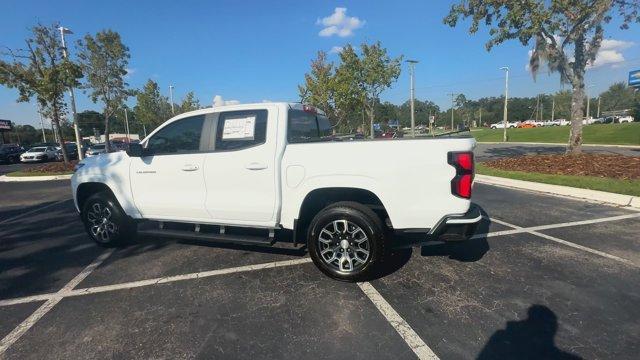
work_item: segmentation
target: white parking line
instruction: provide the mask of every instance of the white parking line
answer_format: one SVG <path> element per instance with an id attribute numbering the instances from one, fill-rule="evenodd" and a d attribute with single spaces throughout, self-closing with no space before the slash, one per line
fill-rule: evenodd
<path id="1" fill-rule="evenodd" d="M 437 356 L 411 327 L 391 306 L 373 286 L 367 282 L 357 284 L 360 288 L 397 332 L 418 357 L 420 360 L 427 359 L 435 360 L 439 359 Z"/>
<path id="2" fill-rule="evenodd" d="M 581 245 L 564 240 L 548 235 L 541 233 L 535 230 L 543 230 L 563 227 L 597 223 L 638 217 L 640 214 L 632 214 L 606 218 L 574 222 L 523 228 L 494 218 L 490 218 L 491 221 L 507 226 L 515 228 L 514 230 L 501 231 L 499 235 L 504 235 L 512 231 L 516 231 L 522 233 L 528 233 L 552 241 L 610 259 L 635 267 L 640 267 L 640 266 L 627 259 L 622 258 L 614 255 Z M 494 235 L 488 235 L 489 236 L 496 236 Z"/>
<path id="3" fill-rule="evenodd" d="M 43 210 L 51 207 L 71 200 L 72 199 L 64 199 L 66 200 L 61 200 L 32 210 L 24 213 L 19 214 L 13 217 L 0 221 L 0 225 L 20 218 Z"/>
<path id="4" fill-rule="evenodd" d="M 64 296 L 76 296 L 89 294 L 130 288 L 197 278 L 263 269 L 273 267 L 287 266 L 311 262 L 310 258 L 302 258 L 304 259 L 290 260 L 277 262 L 223 269 L 159 278 L 81 289 L 77 289 L 64 293 Z M 620 220 L 640 217 L 640 214 L 628 214 L 617 216 L 581 221 L 569 222 L 524 228 L 495 218 L 490 218 L 491 221 L 513 228 L 513 229 L 473 235 L 472 239 L 491 237 L 524 233 L 530 233 L 551 240 L 551 236 L 536 232 L 536 230 L 542 230 L 574 226 Z M 10 299 L 0 300 L 0 307 L 48 300 L 56 296 L 62 294 L 56 293 L 48 293 Z M 593 249 L 559 239 L 555 238 L 555 241 L 582 250 L 586 251 L 630 265 L 638 267 L 628 260 Z"/>
<path id="5" fill-rule="evenodd" d="M 33 313 L 10 333 L 0 341 L 0 358 L 2 357 L 5 351 L 19 339 L 49 311 L 64 298 L 63 294 L 70 291 L 82 281 L 107 258 L 115 251 L 113 249 L 104 252 L 89 265 L 85 268 L 75 277 L 70 281 L 57 293 L 51 297 Z"/>
<path id="6" fill-rule="evenodd" d="M 32 302 L 47 300 L 57 297 L 62 297 L 79 296 L 118 290 L 128 289 L 158 284 L 168 283 L 186 280 L 203 278 L 220 275 L 274 268 L 308 263 L 312 261 L 310 258 L 306 257 L 301 259 L 288 260 L 251 265 L 200 272 L 191 273 L 173 276 L 155 278 L 143 280 L 110 285 L 100 286 L 62 291 L 55 293 L 51 293 L 4 300 L 0 301 L 0 306 L 6 306 Z"/>
<path id="7" fill-rule="evenodd" d="M 636 218 L 640 217 L 640 213 L 636 213 L 632 214 L 628 214 L 603 218 L 561 223 L 528 227 L 522 227 L 493 218 L 488 218 L 490 221 L 513 228 L 513 229 L 499 231 L 481 234 L 476 234 L 472 236 L 472 239 L 476 239 L 491 236 L 495 237 L 496 236 L 509 235 L 521 233 L 529 233 L 542 230 L 554 229 L 558 228 L 585 225 L 605 222 L 622 220 Z"/>

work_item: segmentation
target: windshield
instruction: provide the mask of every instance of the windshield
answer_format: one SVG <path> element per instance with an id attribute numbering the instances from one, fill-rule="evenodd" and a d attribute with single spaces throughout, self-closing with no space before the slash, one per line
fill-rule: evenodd
<path id="1" fill-rule="evenodd" d="M 27 151 L 30 152 L 45 152 L 46 150 L 46 148 L 44 147 L 34 147 L 36 148 L 31 148 L 31 149 Z"/>

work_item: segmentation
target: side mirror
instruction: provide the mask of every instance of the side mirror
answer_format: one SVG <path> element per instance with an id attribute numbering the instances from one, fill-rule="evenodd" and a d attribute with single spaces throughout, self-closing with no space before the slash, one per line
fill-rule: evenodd
<path id="1" fill-rule="evenodd" d="M 144 149 L 141 144 L 137 143 L 131 143 L 128 145 L 127 152 L 128 156 L 133 157 L 143 157 L 144 155 Z"/>

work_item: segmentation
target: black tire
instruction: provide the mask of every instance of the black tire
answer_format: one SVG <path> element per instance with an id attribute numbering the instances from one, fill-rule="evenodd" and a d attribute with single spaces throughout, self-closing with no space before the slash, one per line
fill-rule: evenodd
<path id="1" fill-rule="evenodd" d="M 340 202 L 329 205 L 319 212 L 310 223 L 307 239 L 307 244 L 311 258 L 316 266 L 325 274 L 334 279 L 351 282 L 368 280 L 376 271 L 383 261 L 386 254 L 386 242 L 383 224 L 380 218 L 369 208 L 359 203 L 353 202 Z M 320 240 L 321 233 L 327 226 L 334 230 L 326 233 L 333 233 L 329 244 L 327 238 Z M 341 224 L 342 229 L 349 228 L 354 232 L 336 230 L 334 221 Z M 352 269 L 345 269 L 343 258 L 345 257 Z M 363 250 L 368 251 L 368 257 L 362 261 L 364 254 Z M 366 242 L 366 248 L 360 247 L 365 245 L 357 241 Z M 366 236 L 366 240 L 362 240 L 362 232 Z M 331 256 L 325 255 L 331 251 Z"/>
<path id="2" fill-rule="evenodd" d="M 134 239 L 137 233 L 137 224 L 128 217 L 117 202 L 109 192 L 103 191 L 92 195 L 84 202 L 81 215 L 85 228 L 90 237 L 99 245 L 103 247 L 109 247 L 120 246 Z"/>

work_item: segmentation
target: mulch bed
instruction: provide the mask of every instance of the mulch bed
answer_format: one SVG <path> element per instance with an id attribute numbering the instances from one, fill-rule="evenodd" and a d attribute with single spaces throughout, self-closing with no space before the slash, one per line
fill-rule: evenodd
<path id="1" fill-rule="evenodd" d="M 42 164 L 42 165 L 22 170 L 23 172 L 30 173 L 44 173 L 42 174 L 51 173 L 73 172 L 75 165 L 79 162 L 76 160 L 71 160 L 67 166 L 65 166 L 64 162 L 54 162 Z"/>
<path id="2" fill-rule="evenodd" d="M 588 176 L 622 179 L 640 179 L 640 157 L 619 155 L 591 154 L 584 153 L 577 155 L 531 155 L 499 159 L 485 162 L 484 165 L 501 170 L 530 172 L 561 175 Z"/>

